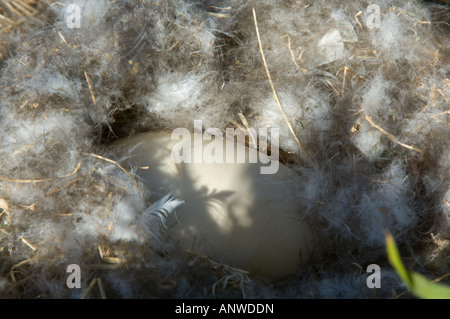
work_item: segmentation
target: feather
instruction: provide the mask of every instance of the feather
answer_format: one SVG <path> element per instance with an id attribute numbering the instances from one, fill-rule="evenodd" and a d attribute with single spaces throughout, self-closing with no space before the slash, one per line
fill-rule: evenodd
<path id="1" fill-rule="evenodd" d="M 139 221 L 139 224 L 144 227 L 145 231 L 149 234 L 158 238 L 161 232 L 161 228 L 167 229 L 165 222 L 168 217 L 174 212 L 177 207 L 185 203 L 185 201 L 180 199 L 175 198 L 171 192 L 154 203 L 143 212 Z"/>

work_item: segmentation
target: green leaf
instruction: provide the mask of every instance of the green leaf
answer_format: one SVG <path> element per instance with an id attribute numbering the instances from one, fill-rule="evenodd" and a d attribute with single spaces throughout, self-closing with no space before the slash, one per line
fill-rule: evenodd
<path id="1" fill-rule="evenodd" d="M 418 273 L 412 272 L 413 287 L 409 289 L 411 289 L 412 293 L 421 298 L 426 299 L 450 299 L 450 286 L 445 285 L 433 282 L 424 276 Z"/>
<path id="2" fill-rule="evenodd" d="M 413 284 L 412 279 L 409 273 L 404 266 L 402 261 L 398 250 L 393 237 L 391 234 L 387 234 L 386 237 L 386 243 L 387 255 L 390 262 L 393 267 L 397 272 L 404 283 L 409 287 Z"/>
<path id="3" fill-rule="evenodd" d="M 404 266 L 394 240 L 391 234 L 386 234 L 386 248 L 389 261 L 409 290 L 417 297 L 425 299 L 450 299 L 450 287 L 445 285 L 433 282 L 424 276 L 418 273 L 408 271 Z"/>

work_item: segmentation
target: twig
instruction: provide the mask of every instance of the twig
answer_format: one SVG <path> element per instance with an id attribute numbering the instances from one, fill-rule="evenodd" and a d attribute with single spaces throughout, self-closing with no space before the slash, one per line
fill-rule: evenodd
<path id="1" fill-rule="evenodd" d="M 297 137 L 289 121 L 282 105 L 278 97 L 278 95 L 275 89 L 270 72 L 268 68 L 264 52 L 262 45 L 258 27 L 256 13 L 254 8 L 252 8 L 254 20 L 255 27 L 260 51 L 265 69 L 270 85 L 274 95 L 275 100 L 279 108 L 284 120 L 288 127 L 295 140 L 300 148 L 306 156 L 309 162 L 312 163 L 312 159 L 310 155 L 304 146 Z"/>
<path id="2" fill-rule="evenodd" d="M 373 122 L 370 116 L 366 116 L 365 118 L 369 123 L 371 125 L 375 128 L 377 129 L 385 135 L 392 141 L 397 144 L 398 144 L 403 147 L 408 149 L 413 150 L 417 152 L 422 152 L 422 150 L 409 145 L 403 143 L 399 141 L 396 137 L 389 133 L 379 126 Z"/>

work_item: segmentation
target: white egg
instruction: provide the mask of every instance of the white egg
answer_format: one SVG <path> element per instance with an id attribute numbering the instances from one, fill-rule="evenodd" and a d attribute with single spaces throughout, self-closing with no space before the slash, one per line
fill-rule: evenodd
<path id="1" fill-rule="evenodd" d="M 186 203 L 177 208 L 167 222 L 168 229 L 166 233 L 175 239 L 182 249 L 189 249 L 227 265 L 249 271 L 251 275 L 263 276 L 273 279 L 286 275 L 293 274 L 310 258 L 316 245 L 314 228 L 303 218 L 302 207 L 294 198 L 295 172 L 280 163 L 275 174 L 261 174 L 261 167 L 269 164 L 249 163 L 249 148 L 223 139 L 218 145 L 223 145 L 223 157 L 225 162 L 227 148 L 231 145 L 236 153 L 239 147 L 246 152 L 246 163 L 207 163 L 206 152 L 210 152 L 213 141 L 203 140 L 201 144 L 193 143 L 194 139 L 201 140 L 202 134 L 193 135 L 192 139 L 179 141 L 171 139 L 171 132 L 150 132 L 119 140 L 115 145 L 118 155 L 130 154 L 129 163 L 135 167 L 148 167 L 137 171 L 140 178 L 144 181 L 151 193 L 152 203 L 171 192 Z M 171 153 L 175 146 L 178 151 L 180 146 L 185 148 L 184 155 L 204 153 L 203 159 L 195 163 L 176 163 Z M 262 159 L 264 154 L 258 152 Z"/>

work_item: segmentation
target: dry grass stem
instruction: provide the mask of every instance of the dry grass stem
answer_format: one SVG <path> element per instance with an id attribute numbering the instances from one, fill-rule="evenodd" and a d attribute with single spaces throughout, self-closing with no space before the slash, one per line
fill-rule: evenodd
<path id="1" fill-rule="evenodd" d="M 304 154 L 307 159 L 311 164 L 313 162 L 311 156 L 307 150 L 298 138 L 295 133 L 289 121 L 282 105 L 280 101 L 272 80 L 272 79 L 266 60 L 260 36 L 255 9 L 252 8 L 254 20 L 255 28 L 259 45 L 259 47 L 263 62 L 268 79 L 272 90 L 274 95 L 275 100 L 279 108 L 285 122 L 299 147 Z"/>
<path id="2" fill-rule="evenodd" d="M 34 252 L 35 250 L 36 252 L 37 248 L 29 242 L 22 236 L 20 236 L 20 238 L 24 244 L 31 248 Z"/>
<path id="3" fill-rule="evenodd" d="M 339 97 L 340 95 L 339 91 L 335 88 L 329 80 L 325 80 L 325 81 L 333 90 Z"/>
<path id="4" fill-rule="evenodd" d="M 379 126 L 373 122 L 370 116 L 366 116 L 365 118 L 369 123 L 372 126 L 378 130 L 386 136 L 393 142 L 405 148 L 418 152 L 422 152 L 422 150 L 417 148 L 403 143 L 399 141 L 396 137 L 389 133 Z"/>
<path id="5" fill-rule="evenodd" d="M 228 14 L 216 13 L 212 12 L 208 12 L 209 15 L 212 16 L 220 18 L 228 18 L 231 16 Z"/>
<path id="6" fill-rule="evenodd" d="M 26 76 L 32 77 L 33 79 L 33 76 L 29 74 L 23 74 L 17 81 L 15 85 L 10 86 L 6 87 L 0 87 L 1 88 L 5 88 L 10 89 L 18 86 L 21 80 Z"/>
<path id="7" fill-rule="evenodd" d="M 10 278 L 14 281 L 12 282 L 17 282 L 17 280 L 15 276 L 15 269 L 20 267 L 28 263 L 42 259 L 44 259 L 41 257 L 34 257 L 36 258 L 32 258 L 24 260 L 13 266 L 12 267 L 10 271 Z"/>
<path id="8" fill-rule="evenodd" d="M 349 68 L 346 66 L 345 65 L 344 70 L 342 85 L 342 91 L 341 93 L 343 97 L 345 90 L 345 83 L 346 79 L 347 71 Z"/>
<path id="9" fill-rule="evenodd" d="M 81 297 L 81 299 L 86 299 L 95 285 L 97 281 L 97 278 L 94 278 L 91 282 L 86 290 Z"/>
<path id="10" fill-rule="evenodd" d="M 13 179 L 4 177 L 0 177 L 0 180 L 11 182 L 20 183 L 22 184 L 39 183 L 49 182 L 66 178 L 76 174 L 81 166 L 82 161 L 80 161 L 75 169 L 70 173 L 57 178 L 49 179 Z"/>
<path id="11" fill-rule="evenodd" d="M 100 245 L 98 245 L 98 249 L 101 259 L 109 264 L 117 265 L 126 263 L 126 259 L 115 257 L 111 257 L 109 256 L 110 252 L 109 250 L 105 251 L 104 250 Z"/>
<path id="12" fill-rule="evenodd" d="M 91 82 L 89 77 L 86 71 L 84 71 L 85 77 L 87 81 L 91 96 L 93 103 L 96 104 L 96 100 L 93 90 Z"/>
<path id="13" fill-rule="evenodd" d="M 70 47 L 67 42 L 65 38 L 61 32 L 62 31 L 58 31 L 58 34 L 59 36 L 66 45 Z"/>
<path id="14" fill-rule="evenodd" d="M 363 27 L 358 18 L 358 15 L 359 17 L 362 13 L 362 11 L 359 11 L 354 17 L 355 20 L 358 25 L 362 30 L 363 28 Z"/>
<path id="15" fill-rule="evenodd" d="M 288 47 L 292 60 L 294 64 L 301 72 L 306 73 L 307 73 L 307 70 L 304 68 L 300 67 L 296 61 L 295 55 L 294 54 L 291 48 L 291 43 L 290 38 L 291 37 L 287 36 L 288 40 Z"/>
<path id="16" fill-rule="evenodd" d="M 0 209 L 7 210 L 9 209 L 9 205 L 7 201 L 5 199 L 1 198 L 0 199 Z"/>
<path id="17" fill-rule="evenodd" d="M 136 190 L 138 186 L 138 181 L 123 167 L 117 162 L 108 158 L 103 157 L 103 156 L 91 153 L 83 153 L 85 152 L 81 153 L 88 156 L 91 156 L 95 158 L 100 159 L 113 164 L 120 168 L 123 171 L 130 177 L 135 181 L 136 185 Z"/>
<path id="18" fill-rule="evenodd" d="M 102 299 L 107 299 L 103 286 L 101 278 L 98 278 L 97 281 L 98 286 L 101 298 Z"/>
<path id="19" fill-rule="evenodd" d="M 213 269 L 220 269 L 227 275 L 225 275 L 212 285 L 212 293 L 215 297 L 216 287 L 218 284 L 222 283 L 222 289 L 225 289 L 228 285 L 235 286 L 239 287 L 241 291 L 243 299 L 246 299 L 244 288 L 246 284 L 251 282 L 251 279 L 247 276 L 251 273 L 249 271 L 237 268 L 232 267 L 228 265 L 219 263 L 206 256 L 201 255 L 191 250 L 187 249 L 186 252 L 191 255 L 208 262 L 212 265 Z"/>
<path id="20" fill-rule="evenodd" d="M 238 115 L 241 121 L 244 125 L 246 129 L 244 132 L 248 132 L 252 139 L 253 147 L 256 149 L 258 147 L 257 143 L 256 138 L 253 133 L 254 133 L 251 129 L 249 124 L 246 118 L 243 114 L 239 112 Z"/>
<path id="21" fill-rule="evenodd" d="M 47 0 L 40 0 L 39 2 L 35 0 L 0 0 L 0 33 L 6 33 L 10 32 L 13 27 L 17 27 L 27 20 L 27 18 L 37 15 L 41 11 L 43 6 L 44 7 L 48 5 Z"/>

